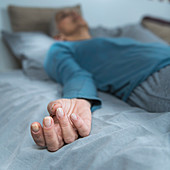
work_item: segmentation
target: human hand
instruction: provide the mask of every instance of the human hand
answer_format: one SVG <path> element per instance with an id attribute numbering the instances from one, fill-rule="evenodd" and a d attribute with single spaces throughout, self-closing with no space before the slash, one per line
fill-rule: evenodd
<path id="1" fill-rule="evenodd" d="M 49 151 L 56 151 L 64 145 L 64 141 L 66 143 L 71 143 L 77 139 L 78 138 L 78 134 L 82 137 L 88 136 L 90 132 L 91 128 L 91 115 L 90 104 L 87 100 L 83 99 L 79 99 L 73 98 L 75 99 L 60 99 L 49 103 L 47 108 L 49 112 L 50 116 L 48 116 L 43 119 L 43 128 L 39 122 L 35 122 L 31 124 L 31 133 L 34 140 L 37 145 L 42 146 L 46 146 Z"/>

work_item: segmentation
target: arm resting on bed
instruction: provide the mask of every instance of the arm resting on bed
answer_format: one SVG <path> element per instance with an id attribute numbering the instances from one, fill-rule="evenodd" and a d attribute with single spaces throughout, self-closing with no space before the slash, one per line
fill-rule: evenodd
<path id="1" fill-rule="evenodd" d="M 49 76 L 57 82 L 62 84 L 63 86 L 63 98 L 83 98 L 91 101 L 92 105 L 91 110 L 92 112 L 96 110 L 97 109 L 101 108 L 102 101 L 101 99 L 97 97 L 97 90 L 91 73 L 90 73 L 79 66 L 72 56 L 72 52 L 68 50 L 69 49 L 59 43 L 55 43 L 57 44 L 53 44 L 49 51 L 45 60 L 44 67 Z"/>

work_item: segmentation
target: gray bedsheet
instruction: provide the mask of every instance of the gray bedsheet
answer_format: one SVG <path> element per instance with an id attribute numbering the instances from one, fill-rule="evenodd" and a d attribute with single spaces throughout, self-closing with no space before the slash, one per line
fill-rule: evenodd
<path id="1" fill-rule="evenodd" d="M 31 137 L 30 130 L 30 124 L 34 121 L 38 121 L 42 122 L 43 117 L 48 114 L 46 108 L 47 104 L 51 101 L 61 97 L 62 87 L 53 81 L 31 80 L 23 74 L 21 70 L 0 74 L 0 158 L 0 169 L 7 170 L 43 169 L 74 170 L 83 170 L 87 169 L 94 170 L 106 169 L 111 170 L 170 170 L 170 112 L 164 113 L 149 113 L 141 109 L 132 107 L 112 96 L 105 93 L 99 92 L 99 96 L 103 99 L 103 108 L 92 113 L 92 130 L 90 136 L 83 138 L 81 138 L 70 144 L 68 144 L 56 152 L 50 152 L 35 145 Z"/>

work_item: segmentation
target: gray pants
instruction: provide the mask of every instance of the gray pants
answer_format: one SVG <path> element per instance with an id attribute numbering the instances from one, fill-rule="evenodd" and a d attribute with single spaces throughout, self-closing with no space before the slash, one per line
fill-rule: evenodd
<path id="1" fill-rule="evenodd" d="M 133 91 L 127 101 L 127 103 L 133 106 L 142 108 L 150 112 L 166 112 L 170 111 L 170 65 L 169 65 L 166 67 L 161 69 L 160 71 L 156 72 L 150 76 L 149 76 L 147 80 L 146 80 L 133 90 Z"/>

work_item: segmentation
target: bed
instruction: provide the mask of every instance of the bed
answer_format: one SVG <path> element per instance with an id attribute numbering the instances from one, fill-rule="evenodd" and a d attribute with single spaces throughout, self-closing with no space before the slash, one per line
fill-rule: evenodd
<path id="1" fill-rule="evenodd" d="M 58 169 L 71 170 L 69 169 L 80 170 L 88 169 L 97 170 L 101 169 L 130 170 L 170 170 L 170 112 L 162 113 L 150 113 L 139 108 L 133 107 L 111 95 L 98 90 L 98 96 L 103 100 L 102 108 L 92 113 L 92 129 L 90 135 L 84 138 L 80 138 L 74 142 L 66 145 L 56 152 L 50 152 L 43 148 L 37 146 L 32 139 L 30 132 L 30 126 L 32 122 L 37 121 L 42 122 L 43 117 L 48 115 L 47 108 L 47 104 L 51 101 L 58 99 L 62 97 L 62 86 L 48 77 L 42 69 L 43 55 L 53 42 L 48 36 L 41 32 L 22 32 L 12 33 L 4 32 L 3 35 L 5 41 L 12 50 L 14 54 L 21 62 L 22 68 L 5 73 L 0 73 L 0 118 L 0 169 L 6 170 L 33 169 Z M 113 30 L 101 27 L 89 29 L 93 37 L 102 36 L 116 37 L 127 36 L 145 42 L 155 42 L 166 43 L 138 24 L 127 26 Z M 31 38 L 31 43 L 24 44 L 25 40 Z M 43 41 L 48 43 L 44 46 Z"/>

